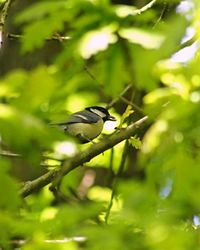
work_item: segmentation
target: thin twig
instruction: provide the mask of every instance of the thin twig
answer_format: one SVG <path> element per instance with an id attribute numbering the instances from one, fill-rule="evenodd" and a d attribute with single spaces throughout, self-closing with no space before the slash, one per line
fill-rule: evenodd
<path id="1" fill-rule="evenodd" d="M 112 180 L 114 175 L 114 170 L 113 166 L 114 160 L 114 148 L 111 148 L 110 152 L 109 167 L 109 172 L 107 176 L 107 182 L 105 182 L 109 184 Z"/>
<path id="2" fill-rule="evenodd" d="M 122 47 L 124 51 L 125 59 L 126 63 L 127 73 L 128 73 L 131 80 L 131 82 L 135 83 L 136 82 L 134 70 L 134 64 L 133 60 L 131 56 L 130 49 L 126 41 L 122 39 L 121 41 Z M 144 113 L 142 109 L 137 105 L 134 102 L 134 92 L 132 92 L 131 102 L 122 96 L 120 96 L 120 99 L 127 104 L 132 106 L 137 112 L 143 115 L 144 115 Z"/>
<path id="3" fill-rule="evenodd" d="M 116 189 L 117 181 L 123 171 L 124 168 L 127 155 L 128 141 L 129 140 L 126 140 L 123 151 L 121 161 L 116 175 L 113 182 L 112 192 L 110 200 L 108 207 L 106 211 L 105 219 L 105 223 L 108 224 L 108 221 L 111 210 L 113 204 L 113 200 L 115 196 L 116 192 Z"/>
<path id="4" fill-rule="evenodd" d="M 21 155 L 19 154 L 14 153 L 5 151 L 0 151 L 0 156 L 9 157 L 21 157 Z"/>
<path id="5" fill-rule="evenodd" d="M 111 209 L 113 205 L 113 201 L 115 194 L 115 186 L 114 184 L 113 186 L 111 196 L 108 207 L 106 211 L 105 218 L 105 224 L 108 224 L 108 221 Z M 114 179 L 114 183 L 115 185 L 115 180 Z"/>
<path id="6" fill-rule="evenodd" d="M 99 82 L 92 72 L 91 72 L 87 66 L 85 64 L 84 69 L 88 75 L 89 75 L 91 79 L 95 81 L 98 85 L 103 86 L 103 84 Z"/>
<path id="7" fill-rule="evenodd" d="M 132 84 L 128 84 L 130 85 L 127 85 L 123 91 L 121 92 L 119 96 L 114 99 L 108 104 L 107 104 L 106 108 L 108 109 L 112 107 L 118 102 L 120 98 L 126 94 L 128 90 L 130 90 L 132 88 Z"/>
<path id="8" fill-rule="evenodd" d="M 181 50 L 192 45 L 196 42 L 198 42 L 199 44 L 200 40 L 200 39 L 196 39 L 196 38 L 194 35 L 193 37 L 185 42 L 184 42 L 179 45 L 178 46 L 177 50 Z"/>
<path id="9" fill-rule="evenodd" d="M 109 168 L 112 173 L 113 171 L 113 167 L 114 153 L 114 148 L 111 148 L 111 149 L 110 153 L 111 151 L 110 156 Z"/>
<path id="10" fill-rule="evenodd" d="M 71 39 L 70 37 L 66 36 L 53 35 L 52 37 L 44 39 L 47 41 L 55 40 L 61 42 Z M 24 36 L 22 35 L 10 33 L 8 33 L 7 36 L 8 38 L 15 39 L 20 39 Z"/>
<path id="11" fill-rule="evenodd" d="M 153 27 L 153 30 L 155 28 L 157 24 L 161 21 L 164 15 L 167 8 L 167 3 L 165 0 L 163 4 L 164 6 L 162 9 L 161 13 L 159 17 L 156 21 Z"/>
<path id="12" fill-rule="evenodd" d="M 130 105 L 137 111 L 141 114 L 144 115 L 144 111 L 138 106 L 132 102 L 128 100 L 122 96 L 121 95 L 120 99 L 127 104 Z"/>
<path id="13" fill-rule="evenodd" d="M 108 221 L 112 207 L 114 198 L 116 193 L 116 188 L 118 180 L 124 169 L 125 164 L 127 155 L 127 152 L 129 144 L 128 139 L 127 139 L 124 146 L 122 155 L 119 167 L 117 173 L 114 178 L 112 188 L 112 192 L 110 200 L 108 207 L 106 211 L 105 219 L 105 223 L 108 224 Z M 129 105 L 130 105 L 135 108 L 138 112 L 143 114 L 143 112 L 140 108 L 133 104 L 134 93 L 132 91 L 131 101 L 128 100 L 122 96 L 119 97 L 124 101 Z"/>
<path id="14" fill-rule="evenodd" d="M 73 157 L 65 161 L 60 169 L 55 169 L 51 171 L 50 171 L 36 179 L 32 181 L 25 183 L 23 187 L 20 191 L 20 194 L 24 197 L 25 197 L 37 190 L 54 181 L 54 186 L 58 186 L 55 184 L 60 181 L 63 177 L 71 171 L 79 166 L 80 166 L 89 161 L 96 156 L 109 149 L 113 147 L 122 141 L 130 138 L 138 127 L 139 126 L 143 124 L 148 118 L 147 115 L 136 122 L 114 134 L 96 144 L 91 146 L 84 151 L 82 151 L 78 153 Z"/>
<path id="15" fill-rule="evenodd" d="M 66 237 L 62 239 L 47 239 L 43 240 L 43 243 L 57 244 L 61 244 L 71 242 L 75 242 L 80 244 L 86 241 L 87 240 L 86 237 L 82 236 L 76 236 L 74 237 Z M 28 243 L 29 243 L 29 240 L 19 239 L 15 239 L 11 241 L 11 244 L 15 246 L 16 247 L 20 247 L 20 248 L 14 248 L 17 249 L 21 249 L 22 245 L 23 246 Z M 2 249 L 1 247 L 0 249 Z"/>
<path id="16" fill-rule="evenodd" d="M 152 0 L 152 1 L 141 8 L 133 11 L 133 14 L 140 14 L 146 11 L 151 8 L 152 8 L 152 6 L 158 1 L 156 0 Z"/>

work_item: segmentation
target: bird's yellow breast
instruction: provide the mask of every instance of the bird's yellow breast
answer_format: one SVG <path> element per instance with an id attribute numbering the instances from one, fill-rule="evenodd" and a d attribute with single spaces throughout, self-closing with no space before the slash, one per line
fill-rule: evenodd
<path id="1" fill-rule="evenodd" d="M 93 124 L 85 123 L 75 123 L 67 126 L 67 132 L 73 136 L 81 135 L 92 140 L 98 136 L 101 132 L 103 128 L 104 121 L 101 119 L 96 123 L 91 123 Z"/>

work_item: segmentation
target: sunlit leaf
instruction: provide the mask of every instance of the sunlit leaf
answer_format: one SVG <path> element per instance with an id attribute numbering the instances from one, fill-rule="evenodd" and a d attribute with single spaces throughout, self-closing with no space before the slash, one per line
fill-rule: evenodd
<path id="1" fill-rule="evenodd" d="M 135 14 L 135 12 L 133 12 L 137 9 L 135 7 L 126 5 L 118 5 L 115 7 L 115 11 L 117 15 L 118 16 L 122 18 L 127 17 L 127 16 Z"/>
<path id="2" fill-rule="evenodd" d="M 129 142 L 134 148 L 139 149 L 141 149 L 142 145 L 142 143 L 140 139 L 141 138 L 139 138 L 135 136 L 133 138 L 132 136 L 129 140 Z"/>
<path id="3" fill-rule="evenodd" d="M 109 44 L 116 43 L 117 39 L 117 37 L 114 33 L 115 29 L 116 31 L 116 26 L 114 25 L 109 25 L 111 26 L 104 27 L 99 30 L 91 31 L 87 33 L 85 35 L 80 43 L 80 53 L 83 58 L 87 59 L 89 58 L 100 51 L 106 50 L 108 48 Z"/>
<path id="4" fill-rule="evenodd" d="M 121 117 L 120 124 L 119 123 L 119 128 L 121 128 L 124 122 L 134 111 L 135 110 L 133 110 L 131 105 L 128 105 L 125 111 Z"/>
<path id="5" fill-rule="evenodd" d="M 138 44 L 147 49 L 155 49 L 159 48 L 164 40 L 164 36 L 159 34 L 154 33 L 137 28 L 122 28 L 124 29 L 120 29 L 119 32 L 120 36 L 126 39 L 130 42 L 133 43 Z"/>

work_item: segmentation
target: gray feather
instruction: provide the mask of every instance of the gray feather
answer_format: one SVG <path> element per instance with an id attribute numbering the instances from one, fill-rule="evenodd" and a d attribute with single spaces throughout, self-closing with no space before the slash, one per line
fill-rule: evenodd
<path id="1" fill-rule="evenodd" d="M 70 116 L 69 117 L 66 121 L 50 124 L 53 125 L 67 125 L 75 123 L 95 123 L 99 121 L 100 117 L 97 115 L 87 110 L 83 110 L 85 111 L 81 111 L 77 112 Z"/>

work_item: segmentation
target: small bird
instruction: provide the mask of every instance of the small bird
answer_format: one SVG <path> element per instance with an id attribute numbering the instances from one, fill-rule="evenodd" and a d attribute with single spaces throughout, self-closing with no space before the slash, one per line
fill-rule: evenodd
<path id="1" fill-rule="evenodd" d="M 81 143 L 85 143 L 92 142 L 92 140 L 98 136 L 99 136 L 102 131 L 104 123 L 107 121 L 116 121 L 115 117 L 110 115 L 107 109 L 99 106 L 90 106 L 92 107 L 87 107 L 83 110 L 75 113 L 70 116 L 69 117 L 66 121 L 52 124 L 53 125 L 57 125 L 62 127 L 66 133 L 75 137 L 78 138 Z"/>

